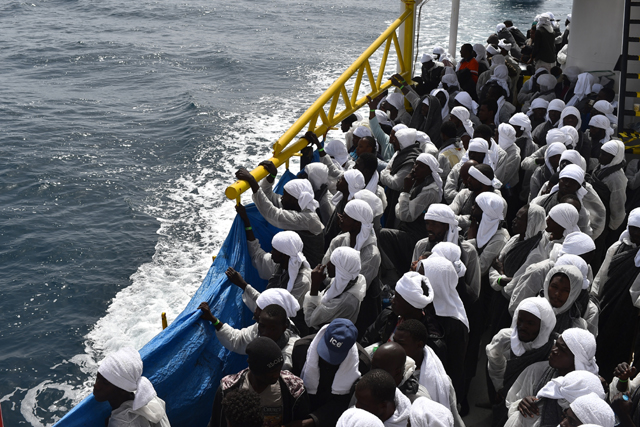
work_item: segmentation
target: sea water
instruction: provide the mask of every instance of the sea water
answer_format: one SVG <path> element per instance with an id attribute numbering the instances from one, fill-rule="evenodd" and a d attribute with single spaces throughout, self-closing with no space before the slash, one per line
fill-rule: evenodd
<path id="1" fill-rule="evenodd" d="M 270 146 L 360 53 L 399 15 L 399 0 L 298 1 L 200 0 L 31 0 L 0 3 L 0 323 L 0 405 L 6 425 L 51 425 L 91 391 L 98 363 L 106 354 L 128 344 L 140 348 L 161 329 L 161 313 L 166 311 L 169 323 L 179 314 L 200 284 L 236 213 L 223 193 L 238 166 L 252 167 L 269 156 Z M 570 12 L 570 1 L 462 0 L 458 44 L 484 42 L 497 23 L 509 18 L 525 32 L 536 14 L 552 10 L 560 19 Z M 450 0 L 430 0 L 421 8 L 419 54 L 436 45 L 448 46 Z M 329 137 L 341 137 L 336 130 Z"/>

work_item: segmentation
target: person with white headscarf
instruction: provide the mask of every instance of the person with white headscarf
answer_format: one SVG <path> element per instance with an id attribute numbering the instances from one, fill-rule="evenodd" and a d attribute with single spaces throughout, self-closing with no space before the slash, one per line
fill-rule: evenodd
<path id="1" fill-rule="evenodd" d="M 401 123 L 407 125 L 411 119 L 411 115 L 405 110 L 404 101 L 404 97 L 402 93 L 397 92 L 389 93 L 389 94 L 381 105 L 381 109 L 386 112 L 387 115 L 392 122 L 392 125 L 399 124 Z"/>
<path id="2" fill-rule="evenodd" d="M 506 421 L 508 412 L 503 399 L 517 378 L 528 366 L 547 359 L 557 336 L 553 332 L 556 321 L 555 315 L 549 303 L 543 298 L 534 297 L 523 300 L 519 305 L 515 313 L 510 327 L 502 329 L 495 335 L 485 349 L 487 357 L 487 371 L 491 381 L 489 396 L 499 395 L 502 399 L 495 398 L 494 413 L 494 420 L 500 421 L 503 425 Z"/>
<path id="3" fill-rule="evenodd" d="M 360 190 L 354 195 L 354 199 L 365 201 L 369 205 L 372 210 L 373 216 L 373 226 L 377 236 L 381 228 L 380 221 L 385 207 L 380 198 L 376 194 L 369 190 L 365 188 L 364 190 Z"/>
<path id="4" fill-rule="evenodd" d="M 473 137 L 474 131 L 474 127 L 473 123 L 470 119 L 470 113 L 466 108 L 461 106 L 456 106 L 451 111 L 451 116 L 450 120 L 454 122 L 458 131 L 457 136 L 461 138 L 466 137 L 467 141 L 464 141 L 468 144 L 469 140 Z"/>
<path id="5" fill-rule="evenodd" d="M 165 402 L 159 398 L 152 384 L 146 377 L 142 376 L 143 370 L 143 363 L 139 353 L 134 348 L 125 347 L 105 357 L 99 366 L 96 381 L 93 387 L 93 397 L 99 402 L 109 402 L 112 409 L 108 422 L 108 427 L 171 427 L 165 411 Z"/>
<path id="6" fill-rule="evenodd" d="M 612 140 L 603 144 L 601 150 L 599 158 L 599 166 L 592 172 L 592 185 L 605 205 L 607 212 L 607 225 L 610 230 L 616 230 L 623 223 L 625 216 L 626 190 L 628 180 L 624 172 L 625 146 L 623 142 L 619 140 Z"/>
<path id="7" fill-rule="evenodd" d="M 561 142 L 552 142 L 545 146 L 544 147 L 544 164 L 537 166 L 531 178 L 530 185 L 530 192 L 529 201 L 535 198 L 540 194 L 540 190 L 545 183 L 549 181 L 552 176 L 558 169 L 562 153 L 567 150 L 565 144 Z M 548 133 L 548 137 L 553 135 L 553 131 Z M 540 161 L 536 161 L 537 164 Z"/>
<path id="8" fill-rule="evenodd" d="M 550 303 L 556 316 L 556 324 L 554 332 L 563 333 L 564 330 L 575 327 L 586 330 L 588 326 L 586 322 L 582 317 L 581 311 L 576 302 L 581 292 L 583 284 L 583 275 L 579 268 L 572 265 L 555 265 L 547 274 L 543 286 L 544 296 Z"/>
<path id="9" fill-rule="evenodd" d="M 537 22 L 535 34 L 535 39 L 533 45 L 532 58 L 535 62 L 535 68 L 545 68 L 548 70 L 555 66 L 556 62 L 555 32 L 554 31 L 550 16 L 548 13 L 544 13 L 537 17 Z"/>
<path id="10" fill-rule="evenodd" d="M 254 319 L 257 323 L 242 329 L 237 329 L 228 324 L 221 321 L 211 313 L 209 306 L 205 301 L 198 307 L 202 312 L 201 318 L 210 321 L 216 330 L 216 336 L 222 346 L 232 352 L 244 355 L 249 344 L 258 336 L 264 336 L 273 340 L 281 350 L 284 361 L 283 369 L 290 370 L 292 366 L 292 357 L 293 346 L 300 337 L 292 321 L 297 315 L 300 308 L 298 301 L 285 289 L 275 288 L 267 289 L 261 293 L 248 285 L 244 295 L 249 297 L 248 303 L 252 303 L 254 307 Z M 267 333 L 263 335 L 261 325 L 269 327 Z M 271 306 L 278 306 L 280 309 Z"/>
<path id="11" fill-rule="evenodd" d="M 602 145 L 611 140 L 611 137 L 614 133 L 610 120 L 605 116 L 601 114 L 591 116 L 589 123 L 589 127 L 584 136 L 591 141 L 592 155 L 589 166 L 589 170 L 593 170 L 598 164 L 598 159 Z"/>
<path id="12" fill-rule="evenodd" d="M 433 90 L 437 88 L 440 83 L 444 66 L 434 55 L 425 52 L 421 57 L 420 61 L 421 63 L 421 76 L 412 77 L 417 84 L 416 91 L 420 96 L 430 93 Z"/>
<path id="13" fill-rule="evenodd" d="M 325 265 L 318 265 L 312 272 L 312 279 L 310 292 L 306 294 L 303 306 L 304 310 L 305 321 L 310 328 L 318 328 L 338 318 L 347 319 L 355 323 L 360 310 L 360 305 L 366 295 L 366 280 L 361 273 L 361 264 L 359 252 L 350 247 L 341 246 L 337 248 L 332 252 L 329 263 Z M 325 289 L 320 291 L 322 284 L 327 285 Z M 328 274 L 330 281 L 326 280 Z"/>
<path id="14" fill-rule="evenodd" d="M 442 121 L 446 120 L 449 114 L 449 94 L 446 90 L 442 89 L 435 89 L 429 94 L 435 97 L 440 101 Z"/>
<path id="15" fill-rule="evenodd" d="M 481 73 L 476 84 L 476 93 L 481 94 L 483 89 L 487 82 L 491 77 L 493 72 L 497 66 L 502 65 L 506 65 L 506 61 L 504 56 L 496 49 L 491 45 L 487 45 L 487 54 L 491 54 L 490 60 L 491 64 L 488 70 Z"/>
<path id="16" fill-rule="evenodd" d="M 619 241 L 614 243 L 607 251 L 604 261 L 593 282 L 591 293 L 598 298 L 601 308 L 600 312 L 599 325 L 600 330 L 610 332 L 599 334 L 597 358 L 604 377 L 610 379 L 610 375 L 619 362 L 631 362 L 631 356 L 634 350 L 632 340 L 620 340 L 619 336 L 630 336 L 634 333 L 640 301 L 640 252 L 638 248 L 640 241 L 640 208 L 636 208 L 630 212 L 626 229 L 620 237 Z"/>
<path id="17" fill-rule="evenodd" d="M 594 84 L 598 82 L 598 78 L 593 75 L 585 72 L 578 75 L 577 81 L 573 90 L 573 95 L 569 101 L 567 102 L 567 106 L 574 106 L 581 110 L 585 103 L 585 98 L 592 93 L 592 88 Z"/>
<path id="18" fill-rule="evenodd" d="M 531 120 L 532 129 L 546 121 L 547 110 L 549 106 L 549 102 L 542 98 L 537 98 L 532 101 L 529 109 L 527 110 L 522 109 Z"/>
<path id="19" fill-rule="evenodd" d="M 498 144 L 507 154 L 505 162 L 503 166 L 504 173 L 503 180 L 502 179 L 506 193 L 510 191 L 507 189 L 515 189 L 519 182 L 520 156 L 520 148 L 515 143 L 517 138 L 515 129 L 510 124 L 502 123 L 498 127 Z"/>
<path id="20" fill-rule="evenodd" d="M 480 266 L 477 253 L 475 247 L 470 243 L 460 237 L 458 231 L 458 222 L 455 215 L 449 206 L 437 203 L 429 206 L 427 212 L 424 216 L 428 237 L 424 238 L 417 242 L 413 250 L 412 261 L 417 262 L 425 253 L 435 251 L 435 246 L 443 242 L 454 244 L 460 247 L 460 260 L 465 266 L 464 280 L 465 286 L 457 288 L 459 293 L 465 302 L 472 302 L 478 299 L 480 291 Z M 456 267 L 457 272 L 462 271 L 461 267 Z M 455 264 L 449 257 L 445 256 L 448 259 Z"/>
<path id="21" fill-rule="evenodd" d="M 537 84 L 537 78 L 545 74 L 549 74 L 549 71 L 545 68 L 540 67 L 536 69 L 532 76 L 524 83 L 518 93 L 517 100 L 519 104 L 524 104 L 531 101 L 534 95 L 538 91 L 536 90 Z"/>
<path id="22" fill-rule="evenodd" d="M 335 207 L 324 231 L 324 242 L 325 248 L 328 247 L 332 239 L 340 233 L 340 224 L 339 215 L 342 215 L 347 202 L 354 198 L 355 193 L 365 188 L 366 185 L 364 176 L 360 170 L 354 168 L 347 171 L 339 178 L 336 187 L 336 192 L 331 200 L 331 202 Z"/>
<path id="23" fill-rule="evenodd" d="M 466 108 L 470 114 L 469 118 L 473 123 L 474 126 L 481 124 L 477 116 L 478 108 L 479 106 L 477 102 L 473 100 L 471 96 L 465 91 L 461 91 L 456 94 L 454 98 L 454 102 L 455 106 L 461 106 Z"/>
<path id="24" fill-rule="evenodd" d="M 547 110 L 546 121 L 533 129 L 532 134 L 532 140 L 539 146 L 546 144 L 546 139 L 547 133 L 558 125 L 562 112 L 565 107 L 565 103 L 561 100 L 555 99 L 550 101 Z"/>
<path id="25" fill-rule="evenodd" d="M 387 162 L 391 159 L 395 151 L 394 145 L 390 143 L 390 138 L 395 136 L 395 133 L 400 130 L 407 128 L 407 125 L 400 123 L 393 126 L 389 135 L 386 134 L 381 127 L 376 114 L 376 104 L 377 100 L 368 97 L 368 106 L 370 110 L 369 119 L 369 126 L 380 148 L 380 154 L 383 160 Z"/>
<path id="26" fill-rule="evenodd" d="M 451 171 L 461 160 L 466 152 L 464 144 L 458 136 L 459 130 L 454 122 L 453 118 L 460 113 L 457 109 L 466 110 L 464 107 L 454 107 L 450 116 L 451 120 L 444 123 L 441 128 L 441 133 L 443 142 L 441 147 L 435 156 L 438 160 L 439 166 L 442 171 L 440 175 L 443 181 L 447 179 Z M 463 138 L 469 138 L 465 131 Z M 461 129 L 464 130 L 464 126 L 461 125 Z M 468 118 L 468 111 L 466 116 Z"/>
<path id="27" fill-rule="evenodd" d="M 536 80 L 538 90 L 532 94 L 529 100 L 523 104 L 521 111 L 526 112 L 533 108 L 534 102 L 538 101 L 537 108 L 547 108 L 550 101 L 556 99 L 555 88 L 558 82 L 555 76 L 551 74 L 541 74 Z"/>
<path id="28" fill-rule="evenodd" d="M 613 427 L 616 423 L 615 415 L 613 409 L 602 399 L 594 393 L 591 393 L 580 397 L 570 404 L 570 406 L 565 415 L 565 420 L 559 425 L 597 425 L 601 427 Z M 568 418 L 569 421 L 565 422 Z"/>
<path id="29" fill-rule="evenodd" d="M 410 415 L 410 422 L 412 427 L 454 427 L 454 420 L 450 410 L 441 404 L 425 397 L 422 397 L 415 400 L 412 405 Z"/>
<path id="30" fill-rule="evenodd" d="M 570 136 L 558 129 L 550 129 L 546 136 L 545 144 L 541 146 L 535 152 L 523 159 L 521 165 L 522 169 L 527 170 L 535 171 L 537 167 L 544 165 L 546 163 L 545 158 L 545 154 L 550 145 L 554 143 L 559 143 L 565 146 L 565 149 L 573 148 Z M 551 173 L 555 172 L 556 168 L 552 169 Z"/>
<path id="31" fill-rule="evenodd" d="M 345 171 L 353 168 L 354 163 L 349 154 L 347 148 L 343 142 L 339 140 L 331 140 L 324 144 L 323 150 L 319 150 L 320 161 L 328 167 L 330 180 L 329 185 L 329 190 L 333 192 L 335 191 L 335 184 L 340 175 Z"/>
<path id="32" fill-rule="evenodd" d="M 566 126 L 571 126 L 577 131 L 578 137 L 576 142 L 574 139 L 574 147 L 584 157 L 588 165 L 591 157 L 591 141 L 583 136 L 584 134 L 581 129 L 582 127 L 582 122 L 580 110 L 573 106 L 567 105 L 562 112 L 558 123 L 557 128 L 561 129 Z M 571 137 L 575 139 L 575 135 Z"/>
<path id="33" fill-rule="evenodd" d="M 486 48 L 482 44 L 478 43 L 473 45 L 473 49 L 476 54 L 475 58 L 479 65 L 479 74 L 481 74 L 485 71 L 489 69 L 490 65 L 486 57 Z"/>
<path id="34" fill-rule="evenodd" d="M 491 192 L 484 192 L 477 195 L 474 202 L 471 212 L 471 223 L 467 235 L 467 239 L 474 244 L 479 252 L 479 259 L 482 275 L 488 275 L 489 269 L 493 261 L 499 254 L 509 238 L 508 232 L 499 225 L 504 219 L 504 211 L 505 203 L 503 198 L 496 194 Z"/>
<path id="35" fill-rule="evenodd" d="M 615 127 L 617 126 L 618 122 L 617 116 L 613 114 L 615 108 L 608 100 L 602 99 L 595 102 L 591 111 L 591 117 L 598 115 L 603 115 L 609 119 L 611 125 Z"/>
<path id="36" fill-rule="evenodd" d="M 318 214 L 324 226 L 326 225 L 333 212 L 334 207 L 331 203 L 332 194 L 328 189 L 328 176 L 329 172 L 328 168 L 325 164 L 318 162 L 308 164 L 304 168 L 304 175 L 299 176 L 302 178 L 306 177 L 311 183 L 314 191 L 314 199 L 319 203 Z"/>

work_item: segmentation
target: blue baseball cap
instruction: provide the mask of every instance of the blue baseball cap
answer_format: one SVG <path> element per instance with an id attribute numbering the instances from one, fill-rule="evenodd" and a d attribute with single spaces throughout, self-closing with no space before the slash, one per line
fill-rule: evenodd
<path id="1" fill-rule="evenodd" d="M 333 365 L 338 365 L 343 362 L 352 347 L 356 342 L 358 334 L 358 330 L 350 320 L 339 318 L 332 321 L 327 328 L 323 337 L 318 343 L 317 350 L 320 357 L 324 360 Z"/>

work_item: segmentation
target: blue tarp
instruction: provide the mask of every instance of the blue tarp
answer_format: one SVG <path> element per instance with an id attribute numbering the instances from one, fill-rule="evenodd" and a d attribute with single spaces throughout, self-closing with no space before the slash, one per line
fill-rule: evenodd
<path id="1" fill-rule="evenodd" d="M 257 271 L 252 266 L 248 251 L 244 226 L 240 218 L 236 217 L 225 241 L 202 284 L 182 313 L 166 329 L 156 336 L 140 350 L 144 365 L 144 374 L 153 384 L 158 394 L 167 404 L 167 413 L 172 426 L 206 426 L 210 418 L 213 400 L 220 380 L 223 376 L 237 372 L 247 367 L 246 356 L 231 353 L 223 347 L 215 337 L 215 331 L 210 322 L 200 320 L 199 304 L 204 301 L 208 302 L 213 313 L 223 321 L 236 328 L 246 327 L 253 323 L 252 314 L 242 302 L 240 289 L 228 281 L 225 272 L 229 266 L 240 272 L 247 282 L 259 290 L 263 290 L 267 282 L 259 278 Z M 78 404 L 57 423 L 58 427 L 84 427 L 89 426 L 104 427 L 105 420 L 112 411 L 108 403 L 99 403 L 91 395 Z M 265 251 L 270 251 L 272 236 L 280 230 L 268 224 L 252 203 L 246 207 L 256 237 Z M 286 170 L 275 189 L 281 195 L 283 185 L 296 176 Z"/>

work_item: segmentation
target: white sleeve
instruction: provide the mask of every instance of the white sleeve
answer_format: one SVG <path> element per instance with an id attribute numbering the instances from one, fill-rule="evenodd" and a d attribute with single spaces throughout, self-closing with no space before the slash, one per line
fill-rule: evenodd
<path id="1" fill-rule="evenodd" d="M 258 336 L 258 325 L 255 324 L 241 330 L 235 329 L 225 323 L 218 332 L 216 330 L 216 335 L 221 344 L 230 351 L 240 354 L 246 354 L 246 346 Z"/>

